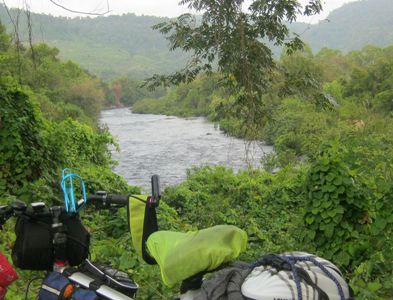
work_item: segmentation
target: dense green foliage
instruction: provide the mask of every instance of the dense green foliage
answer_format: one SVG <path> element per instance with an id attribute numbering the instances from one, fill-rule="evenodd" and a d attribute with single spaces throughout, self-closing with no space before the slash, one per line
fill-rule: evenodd
<path id="1" fill-rule="evenodd" d="M 306 174 L 304 169 L 298 170 L 290 168 L 284 169 L 276 175 L 262 171 L 246 171 L 236 174 L 222 167 L 214 168 L 207 167 L 200 169 L 194 169 L 189 172 L 187 181 L 176 187 L 166 189 L 163 200 L 175 208 L 183 222 L 189 222 L 198 228 L 203 228 L 219 224 L 230 224 L 242 227 L 249 235 L 249 247 L 243 258 L 249 260 L 255 259 L 267 252 L 281 252 L 295 247 L 300 244 L 300 233 L 303 229 L 301 219 L 298 214 L 304 204 L 302 200 L 303 194 L 303 182 Z"/>
<path id="2" fill-rule="evenodd" d="M 96 128 L 96 120 L 103 104 L 104 94 L 97 81 L 75 64 L 70 62 L 64 63 L 57 58 L 58 50 L 39 43 L 32 49 L 25 49 L 19 46 L 14 46 L 8 43 L 0 53 L 1 72 L 0 77 L 0 96 L 1 100 L 0 113 L 0 132 L 1 140 L 0 183 L 2 195 L 6 194 L 29 199 L 34 196 L 30 190 L 47 188 L 51 190 L 55 179 L 62 167 L 67 166 L 78 168 L 91 165 L 109 167 L 112 162 L 106 144 L 114 142 L 109 134 Z M 34 51 L 34 60 L 31 58 Z"/>
<path id="3" fill-rule="evenodd" d="M 61 202 L 60 178 L 61 170 L 66 167 L 75 169 L 85 180 L 89 192 L 103 189 L 114 192 L 139 192 L 139 189 L 128 186 L 125 180 L 111 171 L 113 163 L 107 145 L 116 143 L 107 131 L 97 126 L 97 118 L 103 104 L 104 91 L 99 81 L 91 76 L 74 63 L 61 61 L 57 58 L 58 50 L 43 44 L 36 45 L 33 50 L 35 54 L 35 60 L 32 59 L 31 50 L 13 45 L 0 24 L 0 188 L 0 203 L 5 204 L 17 198 L 28 202 L 43 201 L 49 205 Z M 24 299 L 23 292 L 29 279 L 40 274 L 18 270 L 21 279 L 11 287 L 7 296 L 11 299 Z M 0 252 L 10 256 L 12 244 L 15 239 L 13 228 L 14 223 L 11 221 L 1 233 Z M 98 230 L 98 219 L 89 214 L 91 230 Z M 92 248 L 93 255 L 100 250 L 99 243 Z"/>
<path id="4" fill-rule="evenodd" d="M 272 251 L 285 251 L 300 249 L 315 253 L 332 260 L 344 271 L 358 299 L 387 299 L 393 294 L 393 242 L 391 237 L 393 232 L 392 181 L 393 142 L 392 103 L 392 46 L 384 49 L 368 46 L 359 51 L 353 51 L 344 56 L 340 51 L 323 49 L 314 56 L 309 51 L 299 52 L 291 56 L 282 56 L 270 86 L 264 96 L 267 114 L 254 125 L 259 132 L 258 137 L 275 145 L 276 154 L 264 158 L 265 169 L 284 168 L 275 175 L 257 172 L 246 172 L 235 175 L 229 170 L 207 168 L 191 172 L 187 182 L 166 191 L 166 200 L 176 208 L 183 220 L 203 226 L 221 223 L 235 224 L 246 230 L 251 238 L 250 248 L 244 257 L 248 259 Z M 136 102 L 135 110 L 182 115 L 196 114 L 195 108 L 198 104 L 190 105 L 187 96 L 210 79 L 200 78 L 190 84 L 176 88 L 187 92 L 182 98 L 176 90 L 161 99 Z M 233 105 L 233 97 L 215 91 L 199 100 L 207 109 L 203 114 L 219 122 L 221 127 L 234 136 L 248 137 L 242 126 L 243 118 L 232 114 L 227 114 L 227 108 Z M 330 109 L 326 110 L 324 104 L 330 99 Z"/>
<path id="5" fill-rule="evenodd" d="M 334 143 L 325 147 L 312 164 L 305 164 L 295 167 L 289 166 L 273 174 L 261 171 L 242 172 L 236 175 L 232 171 L 221 168 L 205 168 L 191 171 L 186 182 L 174 188 L 168 188 L 165 192 L 164 200 L 174 206 L 184 222 L 191 222 L 199 228 L 224 223 L 237 225 L 247 231 L 250 238 L 249 248 L 241 258 L 247 260 L 253 260 L 267 253 L 300 250 L 311 252 L 331 260 L 343 270 L 356 294 L 356 299 L 388 299 L 393 291 L 392 278 L 393 272 L 392 255 L 393 243 L 391 237 L 393 229 L 392 207 L 391 203 L 392 191 L 391 177 L 376 185 L 371 178 L 359 173 L 362 166 L 354 167 L 346 147 Z M 377 169 L 373 176 L 382 179 L 386 172 Z M 382 164 L 384 160 L 374 160 L 375 164 Z"/>
<path id="6" fill-rule="evenodd" d="M 325 81 L 324 90 L 334 95 L 339 105 L 334 111 L 324 111 L 312 104 L 304 102 L 304 97 L 297 95 L 282 102 L 273 113 L 270 124 L 264 131 L 264 136 L 276 145 L 278 165 L 284 165 L 298 160 L 309 161 L 310 169 L 305 185 L 307 209 L 304 214 L 304 220 L 308 229 L 305 233 L 304 242 L 314 246 L 315 250 L 347 270 L 353 288 L 360 299 L 384 299 L 392 294 L 392 279 L 393 262 L 391 256 L 393 245 L 391 238 L 393 227 L 391 199 L 392 175 L 391 163 L 393 156 L 391 149 L 393 124 L 391 117 L 391 103 L 392 99 L 389 95 L 391 81 L 388 70 L 392 60 L 392 47 L 381 49 L 373 47 L 367 47 L 360 51 L 352 52 L 345 56 L 338 53 L 325 56 L 331 62 L 336 61 L 321 78 Z M 327 64 L 322 55 L 316 55 L 315 59 L 317 63 Z M 329 82 L 332 68 L 338 70 L 335 80 Z M 339 69 L 346 65 L 346 70 Z"/>
<path id="7" fill-rule="evenodd" d="M 393 134 L 391 84 L 392 47 L 382 49 L 370 46 L 344 55 L 338 51 L 323 49 L 314 56 L 309 51 L 299 52 L 290 57 L 282 56 L 268 92 L 264 95 L 269 114 L 255 126 L 259 131 L 260 138 L 274 145 L 277 152 L 262 159 L 266 170 L 282 169 L 275 175 L 258 171 L 243 172 L 235 175 L 230 170 L 205 168 L 191 171 L 187 182 L 166 190 L 165 200 L 175 207 L 183 220 L 202 226 L 221 223 L 229 223 L 243 227 L 251 237 L 252 244 L 244 258 L 255 257 L 267 252 L 300 249 L 316 253 L 333 261 L 343 269 L 358 299 L 386 299 L 393 293 L 392 276 L 393 225 L 392 188 Z M 217 90 L 200 100 L 208 109 L 204 115 L 217 120 L 229 133 L 241 136 L 245 134 L 241 129 L 242 118 L 229 117 L 219 112 L 223 107 L 230 106 L 233 100 L 224 93 L 218 94 Z M 153 101 L 157 106 L 151 106 L 153 112 L 187 115 L 195 113 L 194 106 L 190 107 L 186 97 L 169 98 L 178 94 L 175 89 L 166 97 Z M 186 95 L 202 85 L 205 78 L 199 78 L 191 84 L 178 87 Z M 332 100 L 329 110 L 320 101 L 321 97 Z M 149 107 L 149 102 L 145 100 L 136 104 L 135 108 Z M 181 108 L 180 114 L 176 107 Z"/>
<path id="8" fill-rule="evenodd" d="M 83 70 L 75 63 L 61 61 L 58 57 L 59 51 L 44 44 L 38 44 L 33 47 L 34 60 L 31 49 L 15 46 L 0 24 L 0 203 L 5 204 L 18 198 L 27 202 L 44 201 L 49 205 L 62 203 L 62 193 L 60 187 L 60 176 L 62 168 L 71 168 L 84 178 L 88 194 L 102 189 L 114 193 L 141 193 L 139 188 L 129 186 L 123 178 L 113 173 L 111 169 L 113 165 L 108 145 L 117 145 L 106 129 L 98 126 L 98 114 L 104 105 L 128 105 L 140 96 L 133 96 L 134 89 L 127 90 L 128 86 L 137 84 L 126 79 L 119 79 L 122 91 L 118 94 L 119 88 L 110 87 Z M 139 294 L 142 299 L 153 298 L 159 294 L 169 295 L 172 291 L 167 290 L 160 281 L 158 268 L 147 266 L 133 251 L 127 226 L 126 212 L 122 209 L 118 214 L 89 211 L 82 214 L 83 221 L 92 234 L 91 257 L 104 262 L 110 261 L 114 266 L 130 272 L 137 282 L 143 286 Z M 7 297 L 17 300 L 25 299 L 24 294 L 28 281 L 34 277 L 43 278 L 43 272 L 33 272 L 18 270 L 20 279 L 10 287 Z M 10 220 L 1 232 L 0 251 L 10 257 L 15 235 L 13 231 L 14 221 Z M 162 224 L 166 224 L 168 228 L 183 228 L 172 209 L 163 203 L 161 213 Z M 28 300 L 36 294 L 40 283 L 38 279 L 33 285 Z M 144 96 L 152 94 L 143 89 Z M 154 286 L 148 285 L 151 281 L 155 282 Z M 121 94 L 123 98 L 115 98 Z"/>
<path id="9" fill-rule="evenodd" d="M 190 116 L 208 116 L 211 111 L 211 103 L 218 97 L 222 98 L 224 95 L 224 91 L 219 86 L 220 76 L 216 76 L 204 77 L 200 77 L 188 84 L 182 84 L 175 88 L 169 90 L 169 91 L 166 95 L 159 98 L 145 98 L 138 101 L 132 106 L 132 111 L 136 113 L 160 113 L 169 115 L 173 115 L 185 117 Z"/>
<path id="10" fill-rule="evenodd" d="M 113 97 L 107 99 L 106 106 L 115 107 L 119 107 L 123 106 L 130 107 L 138 101 L 147 98 L 156 99 L 165 95 L 167 90 L 163 88 L 158 88 L 153 91 L 148 90 L 146 87 L 143 87 L 143 81 L 132 80 L 128 78 L 124 77 L 120 77 L 112 80 L 111 85 L 111 90 Z"/>
<path id="11" fill-rule="evenodd" d="M 393 245 L 390 235 L 393 229 L 392 207 L 390 203 L 392 182 L 391 172 L 385 169 L 385 163 L 391 166 L 392 153 L 383 144 L 379 144 L 379 137 L 374 136 L 368 137 L 366 142 L 361 136 L 352 141 L 359 143 L 355 146 L 351 143 L 333 144 L 328 147 L 323 148 L 316 161 L 313 163 L 306 182 L 307 206 L 305 217 L 308 229 L 303 240 L 307 243 L 313 243 L 315 248 L 326 257 L 333 260 L 340 266 L 345 267 L 352 276 L 352 286 L 360 298 L 384 299 L 392 293 L 392 279 L 393 266 L 391 252 Z M 387 156 L 387 160 L 380 156 L 382 150 Z M 366 164 L 371 169 L 365 169 Z"/>

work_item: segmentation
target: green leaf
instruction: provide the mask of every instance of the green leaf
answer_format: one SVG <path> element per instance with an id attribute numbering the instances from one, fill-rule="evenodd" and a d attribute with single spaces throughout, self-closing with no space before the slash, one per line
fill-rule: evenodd
<path id="1" fill-rule="evenodd" d="M 312 179 L 315 181 L 319 180 L 319 173 L 316 173 L 312 175 Z"/>
<path id="2" fill-rule="evenodd" d="M 335 226 L 333 225 L 335 224 L 329 224 L 329 225 L 325 227 L 325 234 L 327 238 L 331 238 L 333 235 Z"/>
<path id="3" fill-rule="evenodd" d="M 310 216 L 306 217 L 306 223 L 308 224 L 312 224 L 314 221 L 314 217 L 313 216 Z"/>
<path id="4" fill-rule="evenodd" d="M 321 216 L 323 219 L 330 218 L 328 212 L 327 211 L 323 211 L 321 214 Z"/>
<path id="5" fill-rule="evenodd" d="M 330 171 L 329 170 L 330 166 L 328 164 L 326 165 L 321 166 L 321 170 L 324 172 Z"/>
<path id="6" fill-rule="evenodd" d="M 372 225 L 371 229 L 372 229 L 373 234 L 377 234 L 381 232 L 385 229 L 387 224 L 388 224 L 388 220 L 380 217 L 376 220 L 375 221 Z"/>
<path id="7" fill-rule="evenodd" d="M 341 222 L 342 218 L 342 214 L 336 214 L 333 219 L 335 224 L 339 224 Z"/>
<path id="8" fill-rule="evenodd" d="M 375 292 L 379 290 L 382 286 L 380 283 L 381 282 L 375 281 L 373 282 L 369 282 L 367 285 L 367 289 L 372 292 Z"/>
<path id="9" fill-rule="evenodd" d="M 336 177 L 333 182 L 334 185 L 339 186 L 343 183 L 342 177 Z"/>
<path id="10" fill-rule="evenodd" d="M 335 179 L 336 175 L 334 173 L 330 172 L 326 177 L 326 180 L 330 182 L 331 182 Z"/>
<path id="11" fill-rule="evenodd" d="M 316 232 L 314 231 L 308 231 L 308 236 L 310 240 L 313 240 L 315 238 L 316 234 Z"/>
<path id="12" fill-rule="evenodd" d="M 123 252 L 120 258 L 119 263 L 120 265 L 120 269 L 126 270 L 127 269 L 131 269 L 137 266 L 137 260 L 135 256 L 128 252 Z"/>
<path id="13" fill-rule="evenodd" d="M 336 210 L 334 209 L 328 211 L 328 215 L 332 218 L 334 218 L 337 214 Z"/>
<path id="14" fill-rule="evenodd" d="M 345 187 L 341 185 L 341 186 L 338 187 L 337 192 L 339 194 L 343 194 L 345 191 Z"/>
<path id="15" fill-rule="evenodd" d="M 327 190 L 328 192 L 332 192 L 336 190 L 336 187 L 334 185 L 330 184 L 328 185 L 327 186 Z"/>
<path id="16" fill-rule="evenodd" d="M 340 205 L 335 208 L 337 214 L 343 214 L 344 212 L 344 208 Z"/>
<path id="17" fill-rule="evenodd" d="M 317 191 L 319 192 L 314 192 L 313 194 L 313 198 L 318 199 L 322 199 L 323 194 L 322 191 Z"/>
<path id="18" fill-rule="evenodd" d="M 347 252 L 343 251 L 341 251 L 337 256 L 337 261 L 341 262 L 340 263 L 340 264 L 345 265 L 345 266 L 349 264 L 350 257 Z"/>

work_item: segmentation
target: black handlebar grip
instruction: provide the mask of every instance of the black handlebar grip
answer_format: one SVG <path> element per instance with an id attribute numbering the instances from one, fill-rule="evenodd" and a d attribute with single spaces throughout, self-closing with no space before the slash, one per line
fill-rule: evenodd
<path id="1" fill-rule="evenodd" d="M 151 178 L 152 191 L 153 201 L 155 202 L 155 206 L 158 207 L 159 205 L 159 201 L 161 196 L 160 191 L 160 180 L 158 175 L 153 175 Z"/>
<path id="2" fill-rule="evenodd" d="M 88 205 L 90 203 L 97 204 L 97 202 L 100 204 L 102 204 L 104 200 L 105 198 L 106 200 L 106 195 L 99 195 L 95 194 L 93 195 L 88 195 L 87 197 L 87 201 Z"/>
<path id="3" fill-rule="evenodd" d="M 124 206 L 128 205 L 129 197 L 129 195 L 108 195 L 107 198 L 107 203 L 110 204 L 115 204 L 119 205 Z"/>

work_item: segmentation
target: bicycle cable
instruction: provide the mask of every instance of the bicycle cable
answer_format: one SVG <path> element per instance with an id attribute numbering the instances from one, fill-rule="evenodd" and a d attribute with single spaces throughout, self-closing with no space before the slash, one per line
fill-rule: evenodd
<path id="1" fill-rule="evenodd" d="M 41 277 L 35 277 L 31 279 L 30 279 L 27 285 L 25 292 L 25 300 L 28 300 L 28 295 L 30 287 L 30 286 L 32 283 L 34 281 L 39 279 L 42 280 L 45 278 Z"/>

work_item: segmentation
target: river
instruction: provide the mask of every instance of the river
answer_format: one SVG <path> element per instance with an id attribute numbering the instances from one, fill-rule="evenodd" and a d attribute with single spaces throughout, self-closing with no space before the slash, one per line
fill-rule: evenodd
<path id="1" fill-rule="evenodd" d="M 101 124 L 106 124 L 111 132 L 116 138 L 121 150 L 117 152 L 113 149 L 113 158 L 118 161 L 118 165 L 114 168 L 115 172 L 125 177 L 129 184 L 141 186 L 146 192 L 150 192 L 150 177 L 154 174 L 160 175 L 161 185 L 163 187 L 180 183 L 186 178 L 186 171 L 193 166 L 210 165 L 223 165 L 232 168 L 236 171 L 251 165 L 254 167 L 259 166 L 260 159 L 264 153 L 272 152 L 272 147 L 255 143 L 247 147 L 243 140 L 229 137 L 224 134 L 211 123 L 202 118 L 192 118 L 186 119 L 161 115 L 135 114 L 126 108 L 103 111 L 101 115 Z"/>

